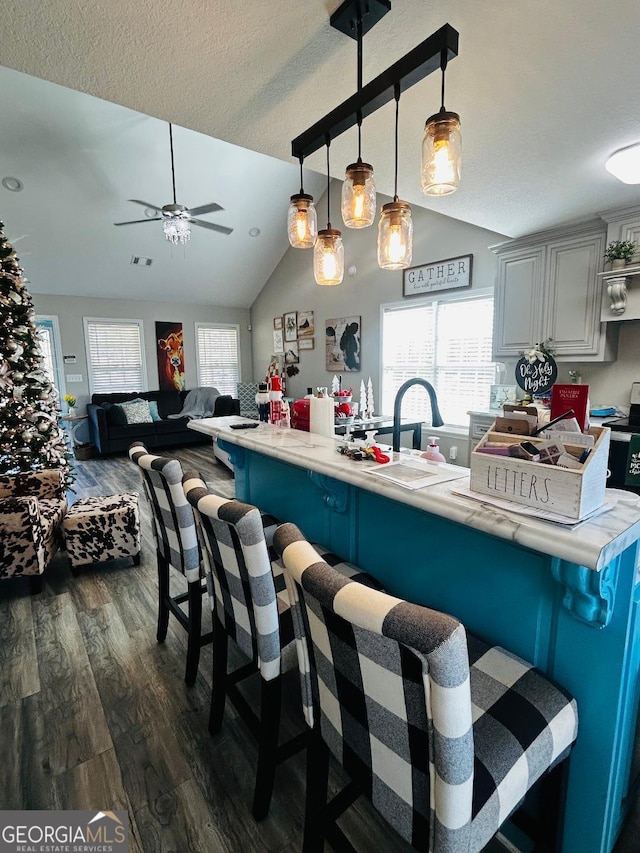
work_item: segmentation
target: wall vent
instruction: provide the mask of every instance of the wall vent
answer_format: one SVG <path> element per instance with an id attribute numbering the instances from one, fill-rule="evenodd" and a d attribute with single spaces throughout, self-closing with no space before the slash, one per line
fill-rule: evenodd
<path id="1" fill-rule="evenodd" d="M 154 259 L 146 257 L 138 256 L 132 256 L 131 260 L 131 264 L 133 265 L 150 266 L 152 263 Z"/>

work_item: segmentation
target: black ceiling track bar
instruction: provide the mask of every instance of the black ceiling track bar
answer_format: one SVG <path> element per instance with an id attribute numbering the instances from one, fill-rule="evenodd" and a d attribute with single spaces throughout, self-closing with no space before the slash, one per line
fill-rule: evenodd
<path id="1" fill-rule="evenodd" d="M 357 40 L 356 22 L 360 19 L 362 23 L 362 35 L 364 35 L 384 17 L 391 8 L 391 0 L 347 0 L 330 16 L 330 25 L 350 37 Z"/>
<path id="2" fill-rule="evenodd" d="M 459 33 L 447 23 L 437 31 L 349 98 L 293 140 L 291 144 L 292 155 L 297 158 L 306 157 L 326 145 L 327 135 L 333 140 L 350 128 L 357 124 L 359 114 L 364 118 L 394 99 L 396 83 L 400 85 L 400 92 L 405 91 L 435 71 L 440 70 L 443 52 L 449 62 L 458 55 Z"/>

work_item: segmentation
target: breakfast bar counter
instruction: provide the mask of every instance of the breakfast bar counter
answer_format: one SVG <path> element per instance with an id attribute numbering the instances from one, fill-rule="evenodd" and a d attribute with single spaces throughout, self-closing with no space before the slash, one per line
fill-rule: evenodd
<path id="1" fill-rule="evenodd" d="M 332 439 L 262 423 L 255 429 L 233 430 L 229 427 L 243 419 L 235 417 L 191 421 L 189 427 L 212 436 L 229 454 L 235 469 L 237 497 L 285 520 L 295 522 L 310 540 L 318 541 L 377 577 L 392 594 L 448 612 L 460 619 L 468 630 L 525 658 L 576 696 L 580 720 L 578 738 L 571 757 L 562 851 L 566 853 L 607 853 L 612 850 L 628 805 L 640 779 L 640 766 L 633 759 L 639 695 L 640 633 L 638 622 L 640 513 L 638 497 L 630 493 L 615 493 L 616 504 L 607 512 L 571 528 L 539 520 L 534 514 L 515 514 L 451 493 L 456 488 L 468 485 L 468 471 L 461 469 L 462 478 L 413 490 L 369 474 L 376 462 L 350 460 L 337 452 L 338 442 Z"/>

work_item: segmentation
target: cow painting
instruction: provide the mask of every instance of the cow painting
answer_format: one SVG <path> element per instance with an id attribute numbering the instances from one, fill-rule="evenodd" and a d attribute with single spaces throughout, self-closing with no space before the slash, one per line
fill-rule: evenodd
<path id="1" fill-rule="evenodd" d="M 326 370 L 333 372 L 355 372 L 360 371 L 360 341 L 361 327 L 360 316 L 327 320 L 325 328 L 326 342 Z"/>
<path id="2" fill-rule="evenodd" d="M 185 390 L 185 374 L 182 323 L 174 323 L 156 322 L 157 352 L 159 384 L 160 390 Z"/>

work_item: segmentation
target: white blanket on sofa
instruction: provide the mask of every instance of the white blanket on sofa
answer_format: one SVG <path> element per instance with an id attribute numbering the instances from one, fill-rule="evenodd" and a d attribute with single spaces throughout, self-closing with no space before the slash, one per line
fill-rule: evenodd
<path id="1" fill-rule="evenodd" d="M 215 387 L 199 387 L 189 391 L 184 401 L 182 411 L 179 413 L 168 415 L 168 418 L 175 419 L 185 417 L 192 419 L 204 418 L 213 416 L 214 412 L 216 399 L 220 396 L 220 392 Z"/>

